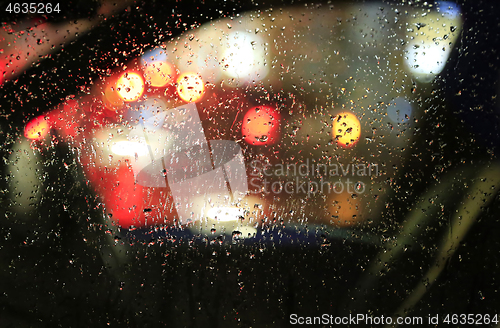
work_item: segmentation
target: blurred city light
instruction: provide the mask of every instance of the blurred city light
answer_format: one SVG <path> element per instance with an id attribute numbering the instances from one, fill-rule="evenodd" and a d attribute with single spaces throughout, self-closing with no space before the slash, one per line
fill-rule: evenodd
<path id="1" fill-rule="evenodd" d="M 411 74 L 416 78 L 423 82 L 431 82 L 444 68 L 455 43 L 459 36 L 462 24 L 459 6 L 450 2 L 442 1 L 437 3 L 437 7 L 421 15 L 417 14 L 408 21 L 408 27 L 409 33 L 407 36 L 408 40 L 405 50 L 405 62 Z"/>
<path id="2" fill-rule="evenodd" d="M 261 145 L 270 145 L 276 143 L 280 137 L 280 122 L 281 116 L 275 109 L 269 106 L 257 106 L 248 110 L 243 119 L 242 128 L 242 138 L 249 144 L 258 146 Z"/>
<path id="3" fill-rule="evenodd" d="M 339 114 L 334 118 L 332 126 L 332 133 L 335 140 L 342 146 L 348 147 L 353 145 L 359 140 L 361 133 L 360 127 L 360 123 L 357 117 L 352 113 L 348 112 L 344 112 Z"/>
<path id="4" fill-rule="evenodd" d="M 117 79 L 113 77 L 106 79 L 104 89 L 102 96 L 105 107 L 110 110 L 115 111 L 120 108 L 124 105 L 124 101 L 118 92 L 117 87 Z"/>
<path id="5" fill-rule="evenodd" d="M 187 102 L 195 102 L 200 101 L 204 94 L 205 90 L 202 78 L 197 73 L 188 72 L 180 75 L 177 80 L 177 93 L 181 99 Z"/>
<path id="6" fill-rule="evenodd" d="M 134 72 L 127 72 L 122 74 L 118 80 L 116 85 L 118 93 L 123 100 L 127 102 L 137 101 L 142 95 L 144 91 L 144 82 L 142 77 L 138 74 Z"/>
<path id="7" fill-rule="evenodd" d="M 343 192 L 341 193 L 333 193 L 329 200 L 329 210 L 331 217 L 331 222 L 334 226 L 341 227 L 350 227 L 358 224 L 362 221 L 360 215 L 362 212 L 358 198 L 347 192 Z"/>
<path id="8" fill-rule="evenodd" d="M 30 121 L 26 126 L 25 129 L 24 134 L 26 138 L 34 140 L 39 140 L 43 138 L 49 131 L 49 124 L 45 118 L 44 116 L 38 116 Z"/>
<path id="9" fill-rule="evenodd" d="M 130 121 L 131 124 L 142 124 L 143 127 L 154 130 L 160 128 L 165 116 L 166 105 L 165 101 L 158 97 L 151 97 L 144 101 L 139 103 L 132 104 L 128 110 L 125 118 Z"/>
<path id="10" fill-rule="evenodd" d="M 444 17 L 456 18 L 460 16 L 461 14 L 460 6 L 456 3 L 449 1 L 436 1 L 437 12 L 443 14 Z"/>
<path id="11" fill-rule="evenodd" d="M 394 99 L 390 102 L 387 108 L 387 113 L 390 119 L 395 123 L 402 123 L 407 121 L 410 119 L 412 111 L 412 107 L 410 103 L 404 98 L 399 97 Z"/>
<path id="12" fill-rule="evenodd" d="M 36 209 L 42 196 L 43 186 L 43 181 L 38 174 L 43 168 L 43 161 L 40 152 L 33 151 L 30 146 L 31 142 L 26 139 L 18 143 L 15 143 L 13 148 L 8 157 L 9 161 L 8 169 L 10 177 L 8 180 L 9 191 L 14 195 L 13 199 L 12 208 L 16 213 L 27 214 L 33 213 Z"/>
<path id="13" fill-rule="evenodd" d="M 144 70 L 144 76 L 147 82 L 148 82 L 154 87 L 163 87 L 168 84 L 172 83 L 175 77 L 175 71 L 169 63 L 165 61 L 155 61 L 155 62 L 145 65 Z"/>
<path id="14" fill-rule="evenodd" d="M 157 49 L 150 50 L 145 53 L 141 58 L 143 66 L 144 65 L 154 63 L 158 61 L 162 62 L 163 61 L 167 61 L 167 53 L 165 49 L 161 48 L 157 48 Z"/>
<path id="15" fill-rule="evenodd" d="M 145 79 L 147 83 L 154 87 L 163 87 L 171 83 L 175 80 L 175 70 L 171 64 L 167 62 L 166 50 L 160 48 L 148 52 L 142 56 L 142 62 L 144 74 Z"/>
<path id="16" fill-rule="evenodd" d="M 378 19 L 387 13 L 376 5 L 370 5 L 367 14 L 359 17 L 356 23 L 361 29 L 332 30 L 332 41 L 321 43 L 324 22 L 342 19 L 337 12 L 312 11 L 304 16 L 301 8 L 289 8 L 286 16 L 271 17 L 267 32 L 249 16 L 240 17 L 246 29 L 220 21 L 181 37 L 183 46 L 179 47 L 179 41 L 168 42 L 144 53 L 139 59 L 128 63 L 123 70 L 106 72 L 105 80 L 96 84 L 94 94 L 83 101 L 67 101 L 64 108 L 47 116 L 55 130 L 72 141 L 91 140 L 80 158 L 86 173 L 106 200 L 118 203 L 120 196 L 109 184 L 130 179 L 145 192 L 139 191 L 130 183 L 134 196 L 141 200 L 134 208 L 134 219 L 143 220 L 144 197 L 169 188 L 174 205 L 171 209 L 181 224 L 201 220 L 233 221 L 240 208 L 235 206 L 236 190 L 247 190 L 237 184 L 248 182 L 236 167 L 244 166 L 244 159 L 237 149 L 225 144 L 218 151 L 227 155 L 229 149 L 234 159 L 225 156 L 226 164 L 216 163 L 215 138 L 237 144 L 240 140 L 251 146 L 277 145 L 272 150 L 289 157 L 292 163 L 307 158 L 321 161 L 328 156 L 338 156 L 383 159 L 393 149 L 407 144 L 416 111 L 407 74 L 424 81 L 440 70 L 445 61 L 440 59 L 441 53 L 448 55 L 451 44 L 459 30 L 460 9 L 444 1 L 413 10 L 396 24 L 409 27 L 399 33 L 414 47 L 407 51 L 407 69 L 400 69 L 404 57 L 392 59 L 394 40 L 386 41 L 392 32 Z M 124 203 L 122 211 L 109 211 L 120 224 L 133 218 Z M 373 62 L 352 58 L 347 54 L 358 51 L 358 46 L 362 49 L 358 58 L 376 58 Z M 344 221 L 335 225 L 347 226 L 353 215 L 337 214 Z M 199 120 L 211 119 L 206 136 Z M 327 197 L 313 211 L 328 210 Z M 335 199 L 344 213 L 352 204 L 345 205 L 342 199 Z M 195 202 L 190 198 L 204 194 L 207 198 Z M 377 73 L 386 72 L 390 86 Z M 100 97 L 105 108 L 116 112 L 102 111 L 101 102 L 92 97 Z M 230 133 L 241 124 L 241 135 Z M 339 42 L 345 37 L 352 41 L 344 46 Z M 403 159 L 392 158 L 393 168 Z M 228 162 L 238 174 L 231 176 Z M 258 85 L 265 85 L 266 99 Z M 33 131 L 30 135 L 37 138 L 42 133 Z M 162 209 L 162 213 L 172 219 L 172 214 Z M 209 85 L 211 94 L 203 100 Z M 105 175 L 108 182 L 95 178 Z M 121 220 L 117 213 L 125 215 L 125 221 Z M 363 143 L 358 145 L 363 129 Z M 199 114 L 195 102 L 200 102 Z M 126 163 L 127 168 L 116 170 Z M 335 144 L 345 149 L 335 149 Z"/>
<path id="17" fill-rule="evenodd" d="M 6 77 L 5 76 L 7 73 L 7 68 L 8 70 L 7 64 L 9 63 L 5 60 L 0 60 L 0 86 L 2 85 L 5 80 Z"/>
<path id="18" fill-rule="evenodd" d="M 207 216 L 211 219 L 213 219 L 219 221 L 237 221 L 238 219 L 244 215 L 244 210 L 242 208 L 226 206 L 220 206 L 222 207 L 218 207 L 210 208 L 207 212 Z"/>
<path id="19" fill-rule="evenodd" d="M 241 31 L 230 33 L 228 37 L 228 45 L 223 54 L 223 65 L 225 68 L 225 73 L 229 76 L 237 79 L 241 82 L 247 82 L 261 80 L 267 75 L 268 71 L 266 64 L 266 52 L 262 46 L 263 42 L 261 38 L 256 35 Z"/>
<path id="20" fill-rule="evenodd" d="M 111 148 L 112 152 L 118 155 L 125 156 L 132 156 L 130 157 L 139 156 L 144 156 L 148 154 L 149 150 L 147 144 L 138 142 L 130 141 L 119 141 L 112 145 Z"/>

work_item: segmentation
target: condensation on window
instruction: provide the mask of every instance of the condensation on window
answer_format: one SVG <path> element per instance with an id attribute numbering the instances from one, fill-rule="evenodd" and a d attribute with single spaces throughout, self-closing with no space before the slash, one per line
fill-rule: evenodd
<path id="1" fill-rule="evenodd" d="M 245 327 L 298 324 L 351 325 L 355 317 L 356 324 L 398 326 L 411 323 L 464 325 L 480 323 L 497 326 L 496 244 L 495 239 L 499 168 L 496 156 L 498 114 L 498 59 L 494 48 L 499 36 L 493 27 L 494 5 L 446 1 L 291 4 L 187 5 L 184 1 L 168 8 L 157 3 L 104 3 L 80 4 L 64 16 L 23 14 L 23 4 L 11 6 L 12 19 L 4 21 L 0 33 L 0 79 L 3 157 L 1 274 L 6 284 L 2 314 L 7 325 L 54 326 L 121 324 L 127 326 L 163 325 L 182 326 Z"/>

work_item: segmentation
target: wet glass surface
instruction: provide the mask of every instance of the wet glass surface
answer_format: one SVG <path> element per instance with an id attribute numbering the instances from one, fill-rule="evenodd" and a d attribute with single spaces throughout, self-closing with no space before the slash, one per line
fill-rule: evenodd
<path id="1" fill-rule="evenodd" d="M 439 2 L 213 3 L 101 2 L 62 4 L 58 13 L 22 14 L 22 5 L 5 12 L 0 32 L 2 189 L 0 321 L 2 326 L 57 327 L 100 325 L 198 327 L 267 327 L 306 323 L 353 326 L 352 316 L 361 315 L 358 325 L 411 326 L 410 321 L 396 323 L 403 315 L 421 325 L 497 325 L 498 209 L 499 167 L 496 152 L 500 139 L 498 132 L 498 5 L 472 2 Z"/>

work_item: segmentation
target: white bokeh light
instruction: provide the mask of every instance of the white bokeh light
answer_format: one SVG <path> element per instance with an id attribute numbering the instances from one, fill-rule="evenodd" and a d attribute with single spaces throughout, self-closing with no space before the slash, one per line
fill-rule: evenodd
<path id="1" fill-rule="evenodd" d="M 411 43 L 407 45 L 407 63 L 412 74 L 413 74 L 418 78 L 424 81 L 430 81 L 443 70 L 445 66 L 451 51 L 450 47 L 444 49 L 442 45 L 431 42 L 419 45 Z"/>
<path id="2" fill-rule="evenodd" d="M 442 72 L 450 55 L 455 43 L 458 39 L 462 25 L 460 11 L 459 7 L 448 2 L 438 2 L 436 7 L 429 9 L 429 12 L 421 15 L 417 15 L 408 21 L 408 26 L 409 34 L 407 35 L 408 41 L 405 48 L 405 63 L 410 73 L 417 79 L 423 82 L 431 82 L 436 76 Z"/>
<path id="3" fill-rule="evenodd" d="M 222 206 L 220 207 L 216 207 L 210 208 L 207 212 L 207 216 L 211 219 L 216 219 L 217 221 L 221 221 L 225 222 L 230 221 L 236 221 L 241 217 L 244 215 L 244 210 L 242 208 L 227 206 Z"/>
<path id="4" fill-rule="evenodd" d="M 149 153 L 148 144 L 144 143 L 132 141 L 118 141 L 111 146 L 111 150 L 114 154 L 122 156 L 144 156 Z"/>
<path id="5" fill-rule="evenodd" d="M 240 81 L 247 82 L 263 79 L 268 73 L 268 69 L 266 65 L 266 54 L 263 45 L 262 39 L 258 36 L 249 33 L 241 32 L 234 32 L 228 35 L 228 47 L 224 50 L 223 57 L 221 64 L 225 68 L 225 72 L 228 76 L 239 79 Z"/>

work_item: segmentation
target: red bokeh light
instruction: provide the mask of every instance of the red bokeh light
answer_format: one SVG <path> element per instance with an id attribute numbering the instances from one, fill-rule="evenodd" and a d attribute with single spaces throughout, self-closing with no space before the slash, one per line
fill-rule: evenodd
<path id="1" fill-rule="evenodd" d="M 3 84 L 6 79 L 7 69 L 8 61 L 2 60 L 0 60 L 0 86 Z"/>
<path id="2" fill-rule="evenodd" d="M 281 115 L 273 107 L 267 106 L 257 106 L 250 109 L 244 116 L 242 127 L 242 137 L 248 144 L 257 146 L 262 145 L 270 145 L 276 143 L 280 137 L 280 123 Z"/>

